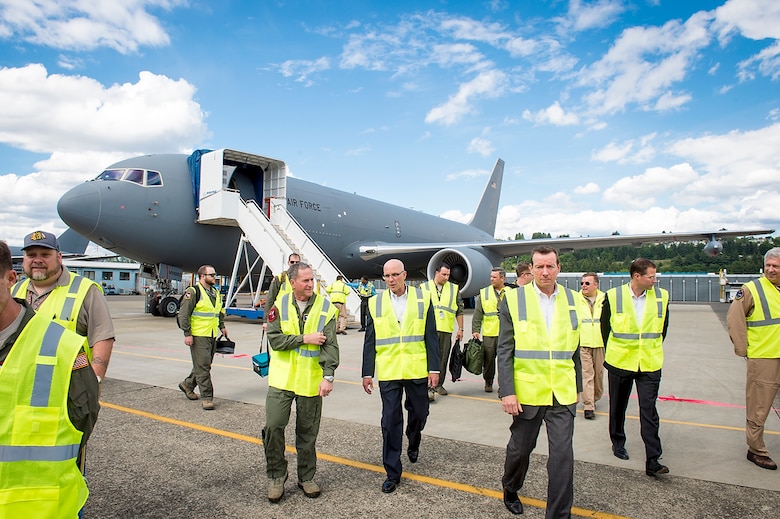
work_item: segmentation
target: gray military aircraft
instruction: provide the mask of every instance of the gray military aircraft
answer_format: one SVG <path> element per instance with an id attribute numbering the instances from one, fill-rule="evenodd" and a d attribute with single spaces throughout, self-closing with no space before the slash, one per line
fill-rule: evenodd
<path id="1" fill-rule="evenodd" d="M 720 238 L 772 234 L 772 230 L 714 231 L 599 237 L 562 238 L 538 240 L 499 241 L 494 238 L 503 175 L 504 161 L 498 159 L 469 224 L 464 224 L 384 202 L 322 186 L 293 177 L 286 177 L 286 205 L 289 212 L 346 277 L 352 279 L 365 275 L 379 278 L 386 259 L 399 258 L 405 263 L 410 279 L 430 278 L 439 263 L 450 265 L 452 281 L 460 285 L 464 297 L 473 295 L 489 282 L 489 271 L 506 257 L 527 254 L 539 244 L 553 246 L 563 252 L 578 249 L 663 242 L 705 240 L 705 254 L 716 255 L 722 251 Z M 112 252 L 149 265 L 166 265 L 193 272 L 202 264 L 211 264 L 220 272 L 229 272 L 234 266 L 236 246 L 242 234 L 240 228 L 198 223 L 200 178 L 196 163 L 204 150 L 190 156 L 183 154 L 148 155 L 123 160 L 108 167 L 93 180 L 76 186 L 63 195 L 58 204 L 59 216 L 74 230 Z M 231 150 L 224 150 L 224 187 L 240 192 L 242 200 L 254 200 L 267 212 L 267 199 L 263 179 L 273 164 L 284 164 L 280 161 Z"/>

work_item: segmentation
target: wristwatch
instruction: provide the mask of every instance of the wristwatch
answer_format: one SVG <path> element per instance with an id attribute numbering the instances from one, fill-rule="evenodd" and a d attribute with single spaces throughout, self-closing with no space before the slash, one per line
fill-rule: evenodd
<path id="1" fill-rule="evenodd" d="M 335 377 L 333 376 L 323 376 L 323 379 L 327 380 L 329 382 L 334 382 Z"/>

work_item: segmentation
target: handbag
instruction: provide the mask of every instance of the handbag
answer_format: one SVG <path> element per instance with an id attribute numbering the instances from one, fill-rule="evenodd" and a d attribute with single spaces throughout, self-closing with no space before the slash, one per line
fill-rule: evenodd
<path id="1" fill-rule="evenodd" d="M 456 339 L 456 341 L 453 347 L 449 363 L 449 370 L 452 378 L 452 382 L 456 382 L 457 380 L 461 378 L 462 373 L 463 363 L 464 356 L 460 346 L 460 339 Z"/>
<path id="2" fill-rule="evenodd" d="M 477 375 L 481 375 L 483 370 L 483 343 L 478 339 L 473 338 L 469 340 L 464 348 L 464 357 L 463 364 L 466 370 Z"/>
<path id="3" fill-rule="evenodd" d="M 265 342 L 265 331 L 263 331 L 259 353 L 252 356 L 252 363 L 254 372 L 258 374 L 260 377 L 264 377 L 268 375 L 270 357 L 267 345 L 266 347 L 266 351 L 263 351 L 263 347 Z"/>
<path id="4" fill-rule="evenodd" d="M 221 335 L 217 338 L 216 345 L 216 353 L 225 354 L 234 354 L 235 350 L 235 342 L 223 335 Z"/>

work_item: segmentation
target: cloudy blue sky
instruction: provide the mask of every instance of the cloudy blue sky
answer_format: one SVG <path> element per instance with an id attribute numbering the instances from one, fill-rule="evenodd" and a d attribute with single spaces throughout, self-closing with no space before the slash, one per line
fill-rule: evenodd
<path id="1" fill-rule="evenodd" d="M 377 2 L 361 1 L 45 0 L 0 0 L 0 188 L 3 194 L 0 235 L 14 245 L 33 227 L 62 231 L 55 201 L 71 186 L 96 176 L 106 165 L 134 155 L 226 147 L 282 159 L 298 178 L 467 222 L 497 157 L 507 161 L 497 235 L 499 239 L 538 231 L 576 236 L 718 229 L 780 228 L 780 2 L 773 0 L 697 0 L 409 1 Z"/>

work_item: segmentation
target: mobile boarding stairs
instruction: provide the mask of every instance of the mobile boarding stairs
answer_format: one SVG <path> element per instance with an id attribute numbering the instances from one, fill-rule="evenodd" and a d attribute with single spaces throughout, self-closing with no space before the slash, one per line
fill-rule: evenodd
<path id="1" fill-rule="evenodd" d="M 324 295 L 326 285 L 335 281 L 342 273 L 287 210 L 286 187 L 287 166 L 283 161 L 226 149 L 204 152 L 200 157 L 199 224 L 239 227 L 243 234 L 239 242 L 225 302 L 227 314 L 254 318 L 264 317 L 260 303 L 262 282 L 268 268 L 275 275 L 287 269 L 287 260 L 290 254 L 297 253 L 303 262 L 312 266 L 315 279 L 315 291 Z M 244 200 L 238 190 L 228 189 L 236 164 L 252 164 L 262 176 L 262 208 L 253 200 Z M 252 308 L 236 308 L 232 306 L 238 293 L 248 285 L 252 300 Z M 346 304 L 350 320 L 359 313 L 360 298 L 351 287 Z M 263 263 L 256 288 L 253 283 L 253 274 L 261 258 Z M 247 241 L 260 256 L 252 261 L 246 246 Z M 238 274 L 243 262 L 247 273 L 240 282 Z"/>

